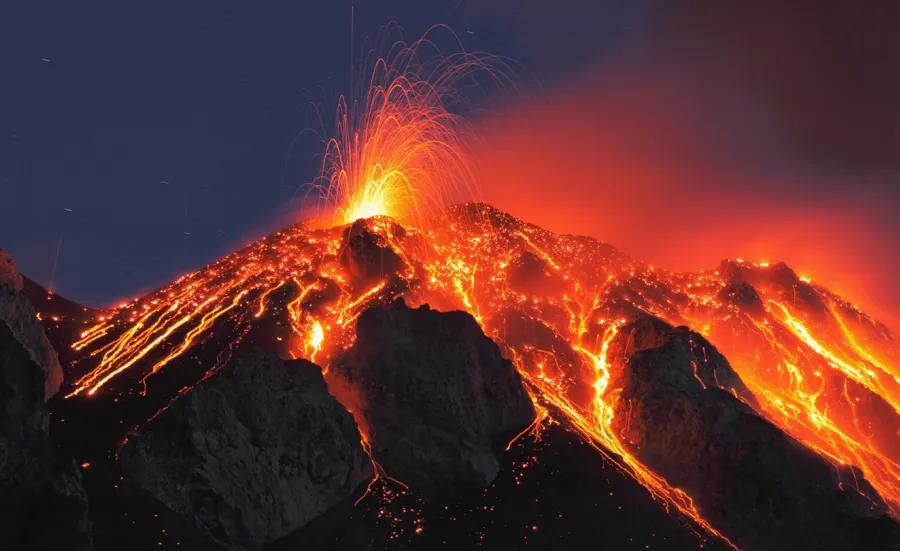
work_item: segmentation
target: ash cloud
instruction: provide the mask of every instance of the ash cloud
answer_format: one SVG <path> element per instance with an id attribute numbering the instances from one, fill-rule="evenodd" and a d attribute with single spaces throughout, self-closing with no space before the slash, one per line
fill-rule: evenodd
<path id="1" fill-rule="evenodd" d="M 593 235 L 614 244 L 638 258 L 666 268 L 692 270 L 712 267 L 723 257 L 787 262 L 804 275 L 836 290 L 897 327 L 900 293 L 893 282 L 900 266 L 892 251 L 900 229 L 892 214 L 900 194 L 900 80 L 900 36 L 890 32 L 890 13 L 899 9 L 879 0 L 848 8 L 828 0 L 808 14 L 798 6 L 745 2 L 721 4 L 697 0 L 684 3 L 648 2 L 628 11 L 621 2 L 608 2 L 586 10 L 564 1 L 553 9 L 578 30 L 591 21 L 602 21 L 598 28 L 616 28 L 589 48 L 579 39 L 558 36 L 551 46 L 558 64 L 551 72 L 540 70 L 547 54 L 534 54 L 535 73 L 555 75 L 531 101 L 479 121 L 483 139 L 477 160 L 485 201 L 551 230 Z M 550 15 L 527 5 L 514 12 L 511 25 L 532 28 Z M 575 52 L 571 64 L 564 52 L 570 47 Z"/>

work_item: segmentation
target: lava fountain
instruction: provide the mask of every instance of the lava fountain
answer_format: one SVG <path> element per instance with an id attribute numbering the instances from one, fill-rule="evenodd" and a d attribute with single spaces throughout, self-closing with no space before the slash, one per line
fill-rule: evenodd
<path id="1" fill-rule="evenodd" d="M 466 88 L 480 88 L 479 77 L 503 89 L 515 88 L 515 83 L 508 62 L 498 56 L 460 51 L 445 55 L 430 37 L 438 30 L 446 30 L 458 41 L 448 28 L 435 26 L 414 43 L 395 42 L 384 57 L 370 53 L 356 78 L 357 86 L 350 94 L 339 98 L 333 124 L 333 136 L 326 141 L 320 173 L 310 187 L 308 196 L 321 200 L 326 216 L 332 216 L 334 224 L 348 224 L 360 219 L 381 215 L 390 216 L 405 226 L 422 227 L 423 214 L 462 200 L 472 200 L 476 195 L 467 142 L 472 133 L 472 127 L 461 114 L 467 103 Z"/>

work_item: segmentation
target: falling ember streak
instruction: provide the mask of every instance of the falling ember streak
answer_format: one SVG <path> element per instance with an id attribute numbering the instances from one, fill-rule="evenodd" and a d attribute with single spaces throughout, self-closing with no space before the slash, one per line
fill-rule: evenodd
<path id="1" fill-rule="evenodd" d="M 202 317 L 200 323 L 188 332 L 179 346 L 172 352 L 162 360 L 158 362 L 151 368 L 150 373 L 141 380 L 145 383 L 148 376 L 156 373 L 171 361 L 182 354 L 193 344 L 195 339 L 201 334 L 209 329 L 216 320 L 239 304 L 248 291 L 244 290 L 234 297 L 229 306 L 222 308 L 222 301 Z"/>
<path id="2" fill-rule="evenodd" d="M 843 353 L 828 348 L 811 335 L 809 329 L 796 318 L 792 316 L 786 306 L 770 299 L 770 301 L 782 315 L 785 325 L 814 351 L 827 360 L 829 365 L 844 372 L 851 379 L 865 386 L 888 401 L 893 408 L 900 413 L 900 402 L 895 402 L 882 384 L 877 373 L 869 366 L 862 362 L 857 363 L 843 357 Z"/>
<path id="3" fill-rule="evenodd" d="M 190 316 L 185 316 L 167 329 L 167 330 L 152 341 L 138 353 L 125 363 L 117 367 L 95 382 L 92 380 L 86 382 L 85 386 L 78 387 L 73 394 L 78 394 L 89 385 L 93 385 L 87 393 L 91 396 L 107 382 L 120 373 L 132 365 L 144 356 L 172 334 L 176 329 L 190 320 Z"/>
<path id="4" fill-rule="evenodd" d="M 507 451 L 509 451 L 515 443 L 524 436 L 528 434 L 539 435 L 544 422 L 549 418 L 549 413 L 545 407 L 539 402 L 532 392 L 529 391 L 528 393 L 535 408 L 536 413 L 534 421 L 510 440 L 505 449 Z"/>
<path id="5" fill-rule="evenodd" d="M 60 236 L 55 254 L 51 273 L 50 280 L 48 287 L 48 292 L 52 293 L 54 288 L 55 276 L 57 269 L 62 240 L 62 236 Z"/>
<path id="6" fill-rule="evenodd" d="M 260 296 L 259 301 L 259 307 L 254 317 L 257 318 L 261 317 L 265 311 L 266 305 L 266 300 L 269 295 L 270 294 L 284 285 L 284 281 L 281 281 L 277 286 L 266 289 Z"/>
<path id="7" fill-rule="evenodd" d="M 354 321 L 358 317 L 359 307 L 378 293 L 385 288 L 386 282 L 381 282 L 381 283 L 372 288 L 368 291 L 364 293 L 357 299 L 342 307 L 337 319 L 336 324 L 342 326 Z"/>
<path id="8" fill-rule="evenodd" d="M 72 344 L 72 349 L 76 350 L 80 350 L 95 341 L 106 336 L 109 330 L 113 328 L 113 324 L 102 324 L 91 328 L 81 333 L 80 338 L 82 339 Z"/>
<path id="9" fill-rule="evenodd" d="M 527 244 L 527 245 L 539 253 L 540 256 L 552 266 L 555 270 L 559 270 L 560 268 L 546 252 L 542 249 L 533 243 L 522 231 L 518 234 Z"/>

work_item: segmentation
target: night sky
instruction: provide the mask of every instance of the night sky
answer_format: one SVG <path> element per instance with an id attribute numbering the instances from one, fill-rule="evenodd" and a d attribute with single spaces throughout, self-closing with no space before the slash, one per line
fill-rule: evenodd
<path id="1" fill-rule="evenodd" d="M 74 300 L 100 306 L 147 291 L 292 221 L 298 189 L 315 175 L 316 143 L 298 137 L 310 124 L 310 100 L 332 101 L 346 89 L 351 57 L 350 10 L 355 7 L 355 51 L 384 25 L 396 21 L 412 41 L 434 24 L 449 24 L 467 48 L 511 57 L 526 67 L 519 97 L 475 117 L 487 141 L 479 166 L 485 200 L 551 229 L 586 233 L 618 245 L 634 256 L 677 269 L 706 269 L 722 257 L 771 251 L 769 260 L 785 260 L 888 317 L 900 312 L 900 291 L 897 287 L 900 180 L 900 4 L 886 0 L 815 3 L 815 11 L 786 2 L 505 0 L 270 2 L 93 2 L 8 0 L 0 8 L 0 243 L 17 261 L 22 272 Z"/>

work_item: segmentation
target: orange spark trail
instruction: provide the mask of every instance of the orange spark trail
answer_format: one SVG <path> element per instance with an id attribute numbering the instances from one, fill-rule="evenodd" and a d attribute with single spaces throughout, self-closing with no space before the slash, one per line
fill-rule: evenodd
<path id="1" fill-rule="evenodd" d="M 198 324 L 187 333 L 182 342 L 176 349 L 163 359 L 158 362 L 151 368 L 150 373 L 141 380 L 146 382 L 147 377 L 156 373 L 172 360 L 186 351 L 194 342 L 199 335 L 208 330 L 217 319 L 229 311 L 236 307 L 248 292 L 248 290 L 243 290 L 234 297 L 230 304 L 226 307 L 222 308 L 223 301 L 218 304 L 209 312 L 204 315 Z"/>

